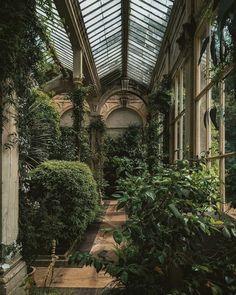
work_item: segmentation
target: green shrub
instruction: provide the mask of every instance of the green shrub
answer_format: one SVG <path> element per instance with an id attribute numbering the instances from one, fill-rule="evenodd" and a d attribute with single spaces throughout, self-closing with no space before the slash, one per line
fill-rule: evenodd
<path id="1" fill-rule="evenodd" d="M 77 254 L 71 260 L 76 263 L 82 261 L 95 266 L 97 271 L 104 270 L 117 279 L 121 286 L 125 287 L 125 294 L 166 295 L 195 295 L 199 294 L 204 295 L 234 295 L 236 290 L 236 258 L 235 254 L 236 238 L 236 232 L 235 223 L 222 219 L 219 210 L 219 182 L 216 174 L 201 164 L 195 167 L 190 167 L 187 162 L 177 162 L 177 166 L 159 168 L 156 175 L 152 177 L 147 173 L 142 176 L 131 176 L 120 182 L 121 195 L 119 199 L 118 208 L 126 207 L 128 215 L 128 220 L 122 230 L 114 230 L 113 236 L 118 245 L 115 251 L 117 258 L 114 262 L 106 256 L 106 252 L 102 252 L 96 256 Z"/>
<path id="2" fill-rule="evenodd" d="M 75 130 L 71 127 L 62 127 L 60 129 L 61 131 L 61 135 L 56 146 L 54 147 L 54 151 L 51 156 L 52 159 L 68 161 L 77 161 L 79 157 L 79 153 L 78 149 L 76 145 L 76 134 Z"/>
<path id="3" fill-rule="evenodd" d="M 55 109 L 53 105 L 52 101 L 48 95 L 42 91 L 38 90 L 34 90 L 32 96 L 32 100 L 28 112 L 26 116 L 29 119 L 24 123 L 28 125 L 21 128 L 29 128 L 29 145 L 28 156 L 26 160 L 31 167 L 35 167 L 40 163 L 49 159 L 50 154 L 51 154 L 54 147 L 57 143 L 60 133 L 59 124 L 60 120 L 59 117 L 59 113 Z"/>
<path id="4" fill-rule="evenodd" d="M 24 217 L 26 219 L 21 221 L 25 223 L 24 240 L 26 245 L 23 244 L 25 253 L 27 257 L 27 249 L 33 246 L 35 253 L 50 252 L 52 239 L 56 239 L 59 247 L 64 246 L 68 246 L 77 238 L 81 238 L 89 224 L 95 219 L 98 209 L 98 196 L 96 184 L 91 172 L 87 165 L 79 162 L 55 161 L 47 161 L 38 166 L 37 168 L 31 171 L 31 189 L 28 198 L 28 210 L 25 210 Z"/>
<path id="5" fill-rule="evenodd" d="M 113 139 L 109 137 L 106 138 L 104 148 L 105 153 L 104 170 L 104 178 L 108 185 L 106 188 L 106 193 L 108 196 L 113 194 L 116 191 L 117 181 L 124 172 L 124 170 L 128 170 L 127 172 L 131 173 L 136 174 L 136 170 L 141 170 L 138 168 L 145 166 L 146 150 L 146 146 L 144 142 L 144 133 L 142 128 L 138 126 L 130 125 L 124 133 L 117 138 Z"/>

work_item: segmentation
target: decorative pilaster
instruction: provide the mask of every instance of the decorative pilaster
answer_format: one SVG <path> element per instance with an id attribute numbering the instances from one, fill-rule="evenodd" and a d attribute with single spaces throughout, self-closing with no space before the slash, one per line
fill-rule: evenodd
<path id="1" fill-rule="evenodd" d="M 18 163 L 18 148 L 16 142 L 16 129 L 15 112 L 13 105 L 6 106 L 2 115 L 4 119 L 1 137 L 0 152 L 0 251 L 0 295 L 15 294 L 13 295 L 24 294 L 23 289 L 19 287 L 26 275 L 26 268 L 25 263 L 21 260 L 20 251 L 20 247 L 17 243 L 18 231 L 19 207 L 19 186 Z"/>
<path id="2" fill-rule="evenodd" d="M 102 120 L 100 115 L 96 115 L 96 116 L 91 117 L 91 122 L 89 127 L 90 133 L 90 137 L 91 159 L 91 168 L 93 172 L 94 177 L 97 181 L 98 187 L 100 193 L 100 195 L 102 190 L 103 176 L 104 153 L 103 146 L 104 148 L 104 136 L 106 129 L 105 123 Z"/>

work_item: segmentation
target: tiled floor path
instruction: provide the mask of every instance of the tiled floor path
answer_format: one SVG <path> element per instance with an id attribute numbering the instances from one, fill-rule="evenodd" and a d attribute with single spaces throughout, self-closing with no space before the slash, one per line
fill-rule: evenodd
<path id="1" fill-rule="evenodd" d="M 64 289 L 59 289 L 61 294 L 100 294 L 101 290 L 110 286 L 112 282 L 112 278 L 101 272 L 98 275 L 94 267 L 87 267 L 77 268 L 68 266 L 66 267 L 59 267 L 55 268 L 53 279 L 50 288 L 62 288 Z M 107 250 L 108 251 L 113 249 L 115 244 L 111 233 L 104 233 L 103 228 L 114 227 L 121 227 L 124 223 L 126 219 L 125 211 L 116 211 L 117 202 L 112 200 L 105 203 L 106 211 L 96 236 L 93 231 L 88 232 L 86 238 L 78 248 L 82 251 L 89 251 L 92 253 L 97 253 L 103 250 Z M 38 267 L 35 274 L 36 285 L 39 287 L 43 287 L 46 273 L 47 273 L 47 267 Z M 69 289 L 73 291 L 68 293 Z"/>

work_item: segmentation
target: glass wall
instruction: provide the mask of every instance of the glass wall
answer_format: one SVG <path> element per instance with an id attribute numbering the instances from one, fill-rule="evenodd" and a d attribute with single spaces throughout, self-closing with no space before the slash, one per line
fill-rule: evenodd
<path id="1" fill-rule="evenodd" d="M 220 182 L 220 189 L 222 200 L 222 209 L 226 211 L 230 214 L 234 214 L 231 208 L 229 211 L 231 201 L 236 203 L 236 119 L 236 100 L 235 83 L 236 75 L 231 73 L 229 68 L 222 73 L 222 79 L 217 81 L 211 78 L 212 69 L 214 68 L 211 62 L 210 46 L 211 42 L 211 31 L 215 29 L 208 24 L 204 24 L 202 28 L 198 30 L 195 42 L 196 53 L 195 51 L 196 62 L 195 66 L 196 70 L 195 87 L 195 115 L 196 119 L 195 126 L 195 153 L 197 157 L 205 157 L 208 165 L 214 167 L 219 174 Z"/>

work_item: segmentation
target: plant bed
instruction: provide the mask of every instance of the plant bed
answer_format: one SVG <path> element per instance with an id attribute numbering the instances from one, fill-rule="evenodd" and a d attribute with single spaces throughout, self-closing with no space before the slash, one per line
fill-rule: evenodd
<path id="1" fill-rule="evenodd" d="M 89 225 L 86 231 L 86 232 L 81 239 L 76 239 L 69 247 L 65 245 L 65 248 L 61 247 L 56 249 L 56 254 L 58 258 L 55 264 L 56 267 L 61 267 L 59 266 L 67 267 L 69 258 L 75 251 L 86 252 L 90 251 L 92 247 L 94 241 L 100 227 L 100 223 L 96 222 L 92 223 L 94 224 Z M 36 261 L 35 259 L 34 265 L 40 267 L 47 267 L 50 263 L 52 258 L 51 254 L 41 254 L 39 255 L 38 255 Z"/>

